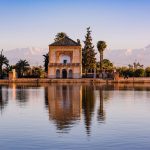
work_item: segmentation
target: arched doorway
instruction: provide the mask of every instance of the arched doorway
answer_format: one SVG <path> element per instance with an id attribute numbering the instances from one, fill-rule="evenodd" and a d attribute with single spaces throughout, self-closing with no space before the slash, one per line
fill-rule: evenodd
<path id="1" fill-rule="evenodd" d="M 60 70 L 58 68 L 56 71 L 56 78 L 60 78 Z"/>
<path id="2" fill-rule="evenodd" d="M 69 78 L 73 78 L 73 73 L 71 69 L 70 68 L 68 76 Z"/>
<path id="3" fill-rule="evenodd" d="M 62 71 L 62 78 L 67 78 L 67 71 L 68 70 L 64 69 Z"/>

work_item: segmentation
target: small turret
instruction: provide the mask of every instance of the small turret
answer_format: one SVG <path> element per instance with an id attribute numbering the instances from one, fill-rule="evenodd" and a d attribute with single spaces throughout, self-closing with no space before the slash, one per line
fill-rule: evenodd
<path id="1" fill-rule="evenodd" d="M 77 39 L 77 42 L 80 46 L 81 44 L 81 43 L 79 39 Z"/>

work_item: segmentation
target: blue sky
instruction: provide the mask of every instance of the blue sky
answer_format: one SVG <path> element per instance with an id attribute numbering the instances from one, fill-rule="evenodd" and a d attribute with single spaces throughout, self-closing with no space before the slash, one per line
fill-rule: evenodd
<path id="1" fill-rule="evenodd" d="M 38 47 L 45 48 L 53 41 L 55 34 L 62 31 L 67 33 L 71 38 L 75 40 L 79 38 L 82 42 L 86 33 L 86 28 L 90 25 L 92 32 L 93 42 L 95 45 L 98 40 L 104 40 L 107 42 L 109 49 L 139 48 L 144 47 L 150 44 L 150 21 L 149 17 L 150 11 L 150 0 L 74 0 L 76 1 L 70 0 L 0 0 L 0 49 L 5 49 L 7 50 L 15 48 L 32 47 Z"/>

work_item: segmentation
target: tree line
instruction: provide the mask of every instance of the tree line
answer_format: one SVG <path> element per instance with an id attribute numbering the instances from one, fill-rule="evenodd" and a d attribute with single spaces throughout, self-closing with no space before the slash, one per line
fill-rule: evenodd
<path id="1" fill-rule="evenodd" d="M 117 70 L 118 71 L 120 76 L 123 77 L 150 77 L 150 67 L 142 68 L 137 68 L 123 67 L 118 67 Z"/>
<path id="2" fill-rule="evenodd" d="M 32 67 L 30 65 L 28 61 L 26 60 L 24 60 L 20 59 L 15 65 L 11 65 L 9 64 L 9 60 L 3 55 L 3 51 L 2 49 L 0 56 L 0 79 L 7 78 L 9 73 L 10 72 L 14 69 L 16 70 L 18 78 L 19 76 L 19 78 L 26 77 L 30 77 L 28 78 L 33 77 L 33 78 L 36 77 L 42 77 L 42 76 L 44 73 L 43 67 L 42 66 Z"/>

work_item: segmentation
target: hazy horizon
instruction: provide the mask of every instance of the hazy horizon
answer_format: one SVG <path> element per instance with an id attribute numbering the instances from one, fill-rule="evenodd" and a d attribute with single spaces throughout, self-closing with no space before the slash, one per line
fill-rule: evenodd
<path id="1" fill-rule="evenodd" d="M 133 64 L 133 62 L 138 62 L 146 67 L 149 66 L 150 50 L 150 45 L 145 47 L 137 49 L 116 49 L 114 50 L 106 49 L 104 53 L 104 57 L 105 59 L 109 59 L 115 66 L 128 66 L 129 64 Z M 20 59 L 26 59 L 30 64 L 31 65 L 37 66 L 38 65 L 43 65 L 43 54 L 45 54 L 48 52 L 48 48 L 26 47 L 28 48 L 18 48 L 7 51 L 3 51 L 5 56 L 8 57 L 9 60 L 12 65 L 17 63 Z M 99 54 L 96 50 L 97 54 L 96 57 L 98 62 L 99 60 Z"/>

